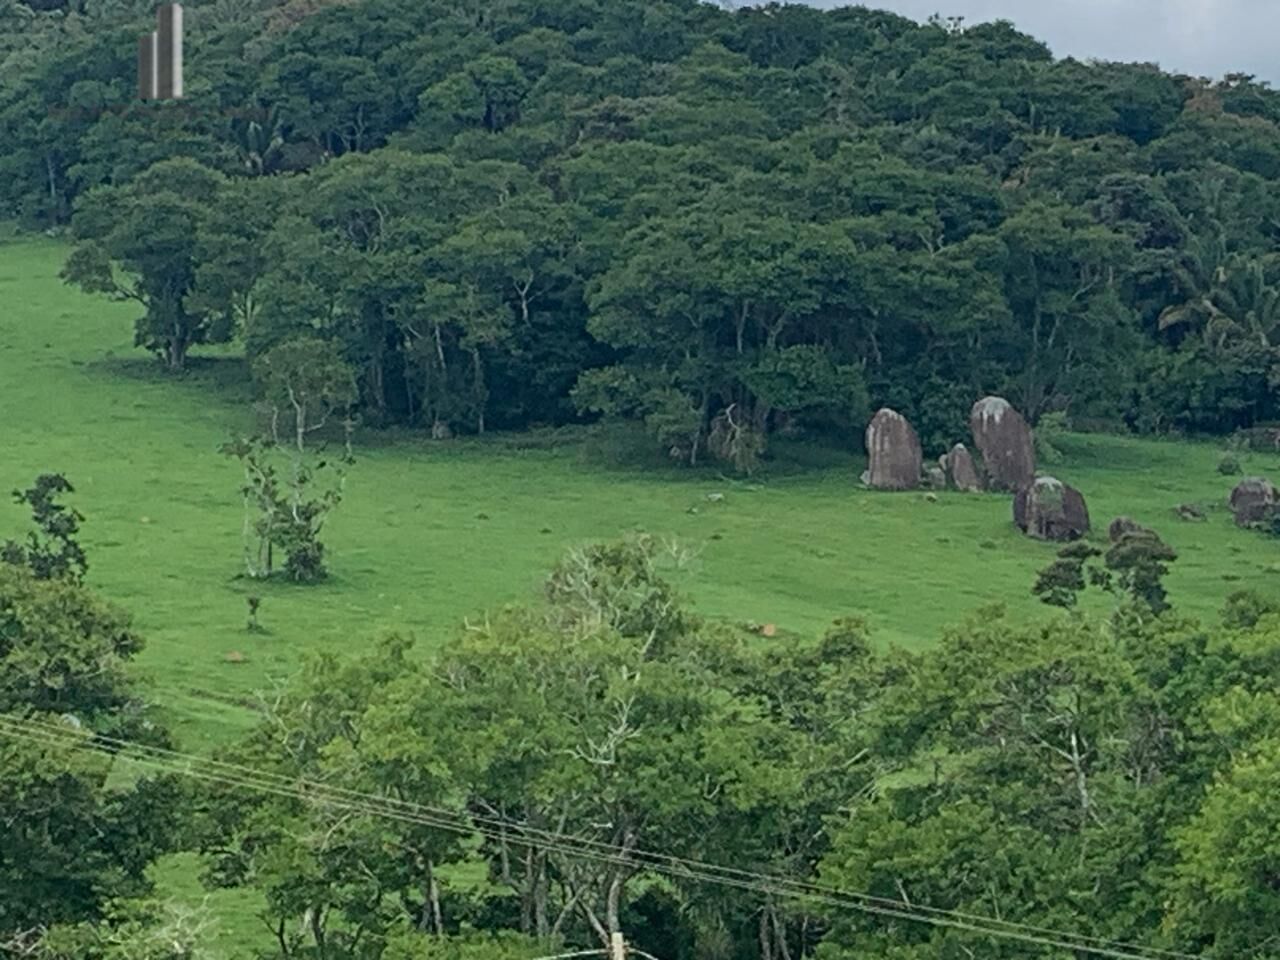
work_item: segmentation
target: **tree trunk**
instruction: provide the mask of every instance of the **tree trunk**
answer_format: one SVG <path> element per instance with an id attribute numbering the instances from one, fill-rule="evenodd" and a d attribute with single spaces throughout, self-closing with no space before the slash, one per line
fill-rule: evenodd
<path id="1" fill-rule="evenodd" d="M 791 960 L 790 950 L 787 941 L 785 926 L 780 920 L 777 914 L 775 906 L 770 905 L 769 910 L 779 955 L 782 960 Z"/>
<path id="2" fill-rule="evenodd" d="M 51 211 L 51 215 L 56 222 L 61 220 L 61 212 L 57 194 L 55 170 L 52 156 L 46 153 L 45 160 L 50 198 Z"/>
<path id="3" fill-rule="evenodd" d="M 308 912 L 307 921 L 316 949 L 316 955 L 323 960 L 327 955 L 327 948 L 323 917 L 323 908 L 310 908 Z"/>
<path id="4" fill-rule="evenodd" d="M 538 870 L 534 893 L 534 918 L 536 935 L 541 940 L 546 940 L 550 934 L 548 918 L 548 890 L 549 880 L 547 872 L 547 859 L 545 854 L 538 854 Z"/>
<path id="5" fill-rule="evenodd" d="M 710 393 L 704 390 L 700 406 L 699 419 L 697 427 L 692 438 L 689 462 L 691 467 L 696 467 L 702 439 L 706 431 L 706 427 L 710 406 Z"/>
<path id="6" fill-rule="evenodd" d="M 281 917 L 274 930 L 275 935 L 281 952 L 281 956 L 285 958 L 289 957 L 291 953 L 285 931 L 286 929 L 286 923 L 285 918 Z"/>
<path id="7" fill-rule="evenodd" d="M 185 339 L 175 334 L 169 341 L 166 348 L 166 364 L 169 370 L 173 372 L 181 371 L 185 366 L 185 361 L 189 345 Z"/>
<path id="8" fill-rule="evenodd" d="M 761 960 L 773 960 L 772 947 L 772 939 L 770 931 L 770 919 L 767 907 L 761 910 L 758 928 L 758 936 Z"/>
<path id="9" fill-rule="evenodd" d="M 521 932 L 526 935 L 530 934 L 533 929 L 534 902 L 536 895 L 536 874 L 534 866 L 534 855 L 533 847 L 528 847 L 524 859 L 524 870 L 520 886 L 521 908 Z M 504 842 L 503 849 L 504 872 L 509 874 L 506 865 L 506 851 Z"/>
<path id="10" fill-rule="evenodd" d="M 486 396 L 484 384 L 483 367 L 479 348 L 477 347 L 471 350 L 473 361 L 474 386 L 476 397 L 476 404 L 477 432 L 483 436 L 485 430 L 485 414 Z"/>
<path id="11" fill-rule="evenodd" d="M 429 858 L 426 863 L 428 901 L 430 906 L 431 916 L 434 932 L 437 937 L 443 937 L 444 933 L 440 897 L 439 886 L 434 874 L 433 863 Z"/>

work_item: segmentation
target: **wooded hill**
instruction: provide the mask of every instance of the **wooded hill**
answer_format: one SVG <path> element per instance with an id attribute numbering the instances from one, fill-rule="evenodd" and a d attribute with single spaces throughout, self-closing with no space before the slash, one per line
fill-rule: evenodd
<path id="1" fill-rule="evenodd" d="M 1152 66 L 1055 61 L 1045 45 L 1007 25 L 920 24 L 882 11 L 774 5 L 732 13 L 694 0 L 495 0 L 367 0 L 363 2 L 227 0 L 188 3 L 187 100 L 171 104 L 134 101 L 135 37 L 151 23 L 150 3 L 27 3 L 4 0 L 1 9 L 0 213 L 41 228 L 70 225 L 82 245 L 66 271 L 74 282 L 139 300 L 138 342 L 180 368 L 190 348 L 240 335 L 251 358 L 298 335 L 326 340 L 356 372 L 363 419 L 451 433 L 608 417 L 643 421 L 660 448 L 687 462 L 710 454 L 749 468 L 779 430 L 855 444 L 870 410 L 886 403 L 908 415 L 934 453 L 961 436 L 974 398 L 1000 392 L 1033 419 L 1058 410 L 1080 427 L 1224 433 L 1279 417 L 1280 357 L 1280 95 L 1245 75 L 1214 81 L 1167 74 Z"/>

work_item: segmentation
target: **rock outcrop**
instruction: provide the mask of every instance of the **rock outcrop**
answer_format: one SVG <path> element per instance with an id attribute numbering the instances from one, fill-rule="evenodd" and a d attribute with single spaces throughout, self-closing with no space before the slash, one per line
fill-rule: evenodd
<path id="1" fill-rule="evenodd" d="M 1188 522 L 1202 522 L 1207 518 L 1204 509 L 1197 504 L 1189 503 L 1184 503 L 1175 508 L 1175 512 L 1179 519 Z"/>
<path id="2" fill-rule="evenodd" d="M 1151 534 L 1150 530 L 1129 517 L 1122 516 L 1114 519 L 1109 526 L 1108 531 L 1109 539 L 1112 544 L 1117 543 L 1127 535 L 1136 534 Z"/>
<path id="3" fill-rule="evenodd" d="M 981 492 L 984 487 L 977 465 L 972 455 L 963 444 L 956 444 L 947 455 L 947 465 L 951 484 L 958 490 L 964 492 Z"/>
<path id="4" fill-rule="evenodd" d="M 1280 504 L 1280 492 L 1268 479 L 1257 477 L 1243 479 L 1233 490 L 1228 501 L 1238 526 L 1247 527 L 1265 521 Z"/>
<path id="5" fill-rule="evenodd" d="M 1013 506 L 1015 524 L 1026 534 L 1037 539 L 1058 542 L 1070 542 L 1082 537 L 1090 530 L 1090 521 L 1086 503 L 1079 491 L 1052 477 L 1040 477 L 1016 493 Z"/>
<path id="6" fill-rule="evenodd" d="M 1031 429 L 1022 415 L 1001 397 L 986 397 L 976 403 L 971 411 L 970 424 L 976 445 L 982 457 L 989 489 L 1007 492 L 1016 492 L 1032 484 L 1035 479 L 1035 457 L 1033 435 Z"/>
<path id="7" fill-rule="evenodd" d="M 869 458 L 869 465 L 864 482 L 872 488 L 886 490 L 909 490 L 918 488 L 921 481 L 923 462 L 922 448 L 918 435 L 907 419 L 894 410 L 883 408 L 872 419 L 866 430 L 866 446 Z"/>

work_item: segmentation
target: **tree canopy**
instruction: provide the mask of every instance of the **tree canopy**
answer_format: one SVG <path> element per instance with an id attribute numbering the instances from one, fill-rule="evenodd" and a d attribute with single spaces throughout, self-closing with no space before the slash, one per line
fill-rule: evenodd
<path id="1" fill-rule="evenodd" d="M 128 4 L 71 5 L 4 20 L 0 211 L 39 226 L 70 225 L 79 243 L 65 274 L 80 286 L 139 301 L 138 343 L 180 367 L 189 348 L 239 335 L 251 359 L 300 334 L 330 340 L 354 370 L 366 422 L 420 426 L 441 435 L 605 417 L 641 420 L 662 449 L 687 462 L 719 457 L 749 468 L 779 430 L 854 444 L 868 410 L 887 404 L 905 413 L 939 453 L 959 436 L 965 410 L 978 395 L 1003 394 L 1032 418 L 1061 411 L 1074 420 L 1143 431 L 1226 432 L 1280 417 L 1279 94 L 1246 75 L 1213 80 L 1169 74 L 1149 65 L 1062 61 L 1010 24 L 917 23 L 885 12 L 769 4 L 730 12 L 695 0 L 660 0 L 637 11 L 623 0 L 470 4 L 459 0 L 193 4 L 186 100 L 134 103 Z"/>

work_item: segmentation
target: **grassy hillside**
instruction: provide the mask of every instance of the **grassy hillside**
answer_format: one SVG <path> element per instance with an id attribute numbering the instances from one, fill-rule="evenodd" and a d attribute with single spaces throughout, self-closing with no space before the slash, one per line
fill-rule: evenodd
<path id="1" fill-rule="evenodd" d="M 680 580 L 702 611 L 812 633 L 840 614 L 865 614 L 884 641 L 918 646 L 980 604 L 999 600 L 1028 613 L 1042 610 L 1027 591 L 1053 548 L 1025 540 L 1011 525 L 1008 498 L 874 494 L 857 489 L 858 458 L 835 454 L 811 469 L 778 469 L 749 485 L 705 474 L 611 469 L 580 445 L 519 437 L 452 444 L 370 438 L 350 476 L 348 498 L 333 519 L 329 538 L 335 579 L 322 587 L 252 586 L 239 578 L 239 468 L 216 453 L 219 444 L 250 419 L 242 365 L 231 355 L 203 361 L 182 379 L 170 379 L 130 345 L 133 308 L 79 295 L 56 280 L 66 247 L 44 239 L 0 245 L 0 406 L 5 412 L 0 489 L 24 486 L 40 471 L 61 470 L 75 483 L 96 587 L 133 612 L 149 643 L 141 664 L 186 746 L 198 748 L 231 735 L 248 721 L 251 695 L 289 673 L 307 650 L 353 650 L 379 629 L 407 628 L 426 645 L 440 644 L 463 618 L 495 603 L 532 598 L 548 566 L 566 546 L 638 527 L 703 549 Z M 1217 475 L 1215 447 L 1100 437 L 1072 437 L 1057 473 L 1084 490 L 1098 527 L 1120 512 L 1157 527 L 1183 554 L 1169 583 L 1173 600 L 1186 612 L 1211 617 L 1231 589 L 1280 590 L 1280 543 L 1234 529 L 1222 503 L 1232 481 Z M 1205 524 L 1185 524 L 1173 517 L 1172 507 L 1186 500 L 1216 505 Z M 245 595 L 260 592 L 266 636 L 246 633 Z M 23 511 L 6 501 L 0 505 L 0 533 L 23 529 Z M 1280 477 L 1280 456 L 1251 455 L 1245 469 Z"/>

